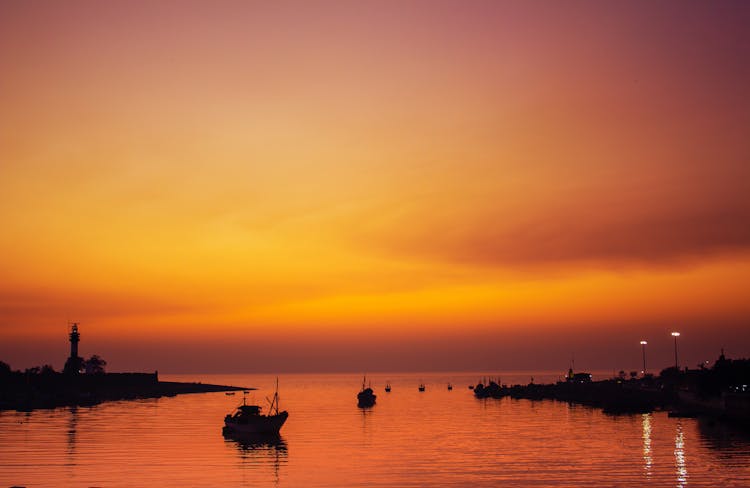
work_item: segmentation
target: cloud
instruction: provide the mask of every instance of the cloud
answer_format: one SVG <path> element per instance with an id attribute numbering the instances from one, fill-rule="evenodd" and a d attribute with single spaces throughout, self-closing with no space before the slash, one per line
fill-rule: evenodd
<path id="1" fill-rule="evenodd" d="M 706 199 L 659 202 L 657 198 L 644 197 L 641 201 L 629 201 L 621 195 L 598 196 L 584 195 L 575 200 L 566 201 L 558 198 L 545 202 L 528 202 L 512 211 L 499 202 L 445 212 L 430 204 L 403 211 L 392 219 L 384 219 L 389 225 L 369 226 L 359 238 L 369 246 L 387 254 L 472 265 L 514 268 L 528 268 L 585 263 L 600 268 L 619 268 L 625 266 L 655 266 L 697 261 L 710 256 L 744 252 L 750 250 L 750 204 L 730 195 L 717 195 Z"/>

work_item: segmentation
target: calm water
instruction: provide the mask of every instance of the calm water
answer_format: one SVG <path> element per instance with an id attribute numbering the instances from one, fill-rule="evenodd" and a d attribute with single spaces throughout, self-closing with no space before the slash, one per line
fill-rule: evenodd
<path id="1" fill-rule="evenodd" d="M 185 395 L 162 399 L 104 403 L 96 407 L 0 413 L 0 485 L 102 487 L 137 486 L 468 486 L 694 486 L 750 486 L 750 439 L 721 427 L 689 419 L 669 419 L 665 413 L 612 417 L 590 408 L 549 401 L 475 399 L 467 386 L 476 382 L 480 375 L 424 375 L 373 375 L 372 383 L 378 397 L 376 407 L 366 411 L 356 407 L 356 395 L 362 380 L 355 375 L 280 376 L 282 408 L 291 412 L 279 442 L 248 444 L 225 439 L 221 434 L 222 419 L 243 397 L 220 393 Z M 201 376 L 162 378 L 260 387 L 253 395 L 259 401 L 272 393 L 273 376 Z M 388 395 L 382 389 L 388 378 L 394 390 Z M 416 389 L 421 379 L 428 388 L 423 394 Z M 454 383 L 454 391 L 447 391 L 447 382 Z M 537 374 L 537 381 L 552 379 Z M 504 376 L 503 381 L 512 382 L 515 378 Z"/>

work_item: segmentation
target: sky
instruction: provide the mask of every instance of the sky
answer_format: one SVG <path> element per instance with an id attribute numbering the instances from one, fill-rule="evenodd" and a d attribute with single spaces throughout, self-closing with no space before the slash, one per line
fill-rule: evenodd
<path id="1" fill-rule="evenodd" d="M 725 351 L 729 357 L 750 357 L 750 15 L 748 2 L 600 2 L 406 1 L 402 2 L 92 1 L 0 1 L 0 359 L 17 369 L 48 363 L 60 370 L 68 354 L 68 323 L 80 322 L 82 355 L 100 354 L 111 371 L 235 372 L 568 370 L 572 357 L 580 370 L 640 369 L 642 340 L 647 340 L 648 369 L 674 365 L 673 331 L 679 330 L 679 362 L 692 367 Z"/>

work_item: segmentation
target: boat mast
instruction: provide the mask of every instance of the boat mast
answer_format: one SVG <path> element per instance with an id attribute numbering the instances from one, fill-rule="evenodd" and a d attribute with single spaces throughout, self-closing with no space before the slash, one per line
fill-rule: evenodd
<path id="1" fill-rule="evenodd" d="M 276 389 L 272 400 L 268 401 L 268 397 L 265 398 L 270 404 L 269 411 L 269 415 L 278 415 L 279 411 L 278 388 L 278 377 L 276 377 Z M 275 413 L 273 412 L 275 408 Z"/>
<path id="2" fill-rule="evenodd" d="M 275 410 L 275 415 L 278 415 L 279 411 L 279 405 L 278 386 L 278 375 L 276 378 L 276 387 L 274 396 Z"/>

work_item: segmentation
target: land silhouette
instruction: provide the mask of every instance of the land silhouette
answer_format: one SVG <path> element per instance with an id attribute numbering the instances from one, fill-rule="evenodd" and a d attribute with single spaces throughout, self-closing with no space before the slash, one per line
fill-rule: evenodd
<path id="1" fill-rule="evenodd" d="M 78 346 L 81 337 L 77 323 L 72 323 L 69 335 L 70 353 L 62 372 L 58 372 L 49 364 L 15 371 L 6 363 L 0 360 L 0 410 L 13 409 L 23 411 L 28 411 L 40 408 L 53 408 L 65 406 L 82 406 L 93 405 L 106 401 L 173 396 L 179 394 L 247 390 L 252 388 L 212 384 L 159 381 L 157 371 L 150 373 L 107 373 L 105 369 L 107 362 L 96 354 L 85 360 L 78 355 Z"/>
<path id="2" fill-rule="evenodd" d="M 525 385 L 505 385 L 499 380 L 485 379 L 472 388 L 476 398 L 501 398 L 506 397 L 535 400 L 549 399 L 579 403 L 604 409 L 605 413 L 618 414 L 650 412 L 654 410 L 669 410 L 672 416 L 707 417 L 722 419 L 750 429 L 750 359 L 727 359 L 723 351 L 711 367 L 702 364 L 696 369 L 673 367 L 665 368 L 657 375 L 621 371 L 613 378 L 597 381 L 587 372 L 575 372 L 571 366 L 564 380 L 551 384 L 536 384 L 533 380 Z M 70 354 L 61 373 L 48 364 L 15 371 L 6 363 L 0 360 L 0 410 L 11 409 L 26 411 L 41 408 L 94 405 L 103 401 L 170 396 L 179 394 L 244 390 L 250 388 L 222 385 L 158 381 L 158 373 L 106 373 L 107 361 L 95 354 L 84 360 L 78 353 L 78 345 L 81 337 L 77 323 L 73 323 L 69 332 Z M 375 402 L 375 397 L 363 381 L 362 390 L 358 396 L 360 406 L 371 407 Z M 363 401 L 362 394 L 369 391 L 370 396 Z"/>
<path id="3" fill-rule="evenodd" d="M 646 413 L 656 410 L 669 410 L 671 416 L 686 417 L 707 417 L 725 420 L 745 428 L 750 428 L 750 359 L 727 359 L 722 352 L 711 368 L 702 365 L 696 369 L 673 367 L 663 369 L 658 376 L 644 374 L 639 377 L 637 372 L 631 372 L 629 376 L 623 370 L 614 378 L 592 382 L 592 375 L 586 372 L 575 372 L 570 368 L 564 380 L 553 384 L 536 384 L 532 381 L 525 385 L 505 385 L 498 379 L 484 379 L 472 388 L 477 398 L 499 398 L 508 397 L 520 399 L 541 400 L 548 399 L 578 403 L 601 408 L 608 414 Z"/>

